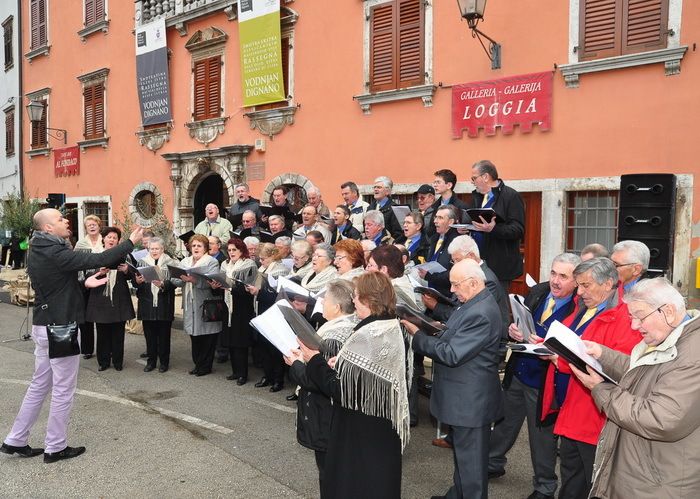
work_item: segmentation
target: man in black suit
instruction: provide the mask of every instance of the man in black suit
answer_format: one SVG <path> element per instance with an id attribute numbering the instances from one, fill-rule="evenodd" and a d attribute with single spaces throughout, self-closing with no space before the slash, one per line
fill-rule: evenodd
<path id="1" fill-rule="evenodd" d="M 426 262 L 430 251 L 430 239 L 424 233 L 424 218 L 419 210 L 415 210 L 404 217 L 403 228 L 403 234 L 394 243 L 404 245 L 409 255 L 409 259 L 418 265 Z"/>
<path id="2" fill-rule="evenodd" d="M 341 205 L 337 205 L 332 215 L 334 223 L 334 229 L 330 243 L 332 245 L 343 239 L 353 239 L 358 241 L 362 239 L 362 235 L 353 225 L 350 219 L 351 217 L 351 210 L 346 205 L 342 204 Z"/>
<path id="3" fill-rule="evenodd" d="M 426 279 L 430 287 L 435 289 L 446 295 L 450 294 L 449 275 L 449 271 L 452 267 L 451 258 L 448 251 L 448 247 L 452 240 L 459 235 L 455 229 L 450 227 L 453 224 L 457 223 L 458 216 L 456 208 L 452 204 L 439 207 L 434 216 L 434 223 L 436 232 L 431 238 L 430 251 L 428 257 L 428 261 L 435 261 L 444 267 L 447 271 L 439 272 L 427 273 L 423 270 L 419 270 L 420 277 Z"/>
<path id="4" fill-rule="evenodd" d="M 374 198 L 367 211 L 374 210 L 380 211 L 384 217 L 384 226 L 394 240 L 402 234 L 402 229 L 392 209 L 394 204 L 390 197 L 393 187 L 393 183 L 390 178 L 383 176 L 375 179 L 373 188 L 374 192 Z"/>
<path id="5" fill-rule="evenodd" d="M 467 259 L 456 264 L 450 273 L 451 288 L 462 304 L 452 315 L 446 324 L 447 329 L 438 336 L 429 336 L 407 321 L 402 321 L 408 332 L 415 335 L 412 344 L 413 350 L 434 359 L 434 375 L 430 404 L 432 413 L 438 420 L 451 426 L 453 431 L 454 464 L 454 484 L 444 497 L 453 499 L 466 497 L 487 499 L 488 493 L 488 480 L 487 476 L 489 437 L 492 423 L 502 417 L 503 407 L 502 393 L 498 373 L 500 332 L 501 320 L 498 306 L 484 284 L 485 275 L 476 262 Z"/>
<path id="6" fill-rule="evenodd" d="M 523 274 L 523 259 L 520 253 L 520 242 L 524 236 L 525 228 L 525 214 L 524 203 L 518 192 L 504 184 L 498 175 L 497 169 L 491 161 L 483 160 L 473 164 L 471 180 L 476 189 L 473 191 L 472 208 L 493 208 L 498 218 L 493 218 L 491 222 L 486 222 L 483 218 L 471 221 L 477 230 L 470 233 L 478 245 L 482 256 L 490 265 L 492 269 L 499 279 L 504 289 L 508 292 L 511 281 Z"/>

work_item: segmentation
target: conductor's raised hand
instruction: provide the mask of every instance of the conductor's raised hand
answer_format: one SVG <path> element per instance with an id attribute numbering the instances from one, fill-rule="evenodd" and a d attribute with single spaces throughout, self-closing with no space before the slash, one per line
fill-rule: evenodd
<path id="1" fill-rule="evenodd" d="M 142 239 L 143 237 L 143 233 L 144 229 L 141 225 L 135 224 L 133 229 L 131 234 L 130 234 L 129 238 L 134 245 L 138 244 Z"/>

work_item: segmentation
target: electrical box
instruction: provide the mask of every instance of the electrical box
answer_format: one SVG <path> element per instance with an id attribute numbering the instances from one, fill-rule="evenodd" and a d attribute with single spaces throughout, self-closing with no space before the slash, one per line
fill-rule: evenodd
<path id="1" fill-rule="evenodd" d="M 264 138 L 259 138 L 257 139 L 256 139 L 254 144 L 255 150 L 261 152 L 265 152 L 266 148 L 266 142 Z"/>

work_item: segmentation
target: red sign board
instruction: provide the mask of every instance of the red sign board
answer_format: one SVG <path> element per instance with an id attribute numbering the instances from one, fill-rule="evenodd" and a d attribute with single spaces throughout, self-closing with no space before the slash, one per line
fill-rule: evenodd
<path id="1" fill-rule="evenodd" d="M 65 175 L 78 175 L 80 171 L 80 148 L 77 146 L 54 150 L 54 156 L 55 176 L 57 177 Z"/>
<path id="2" fill-rule="evenodd" d="M 516 76 L 495 80 L 483 81 L 452 86 L 452 125 L 454 138 L 461 138 L 465 129 L 470 137 L 477 137 L 479 128 L 483 128 L 487 135 L 494 135 L 497 127 L 501 127 L 503 134 L 513 133 L 513 127 L 517 124 L 523 132 L 531 132 L 533 123 L 537 123 L 542 130 L 549 130 L 551 123 L 551 111 L 553 72 L 543 72 Z"/>

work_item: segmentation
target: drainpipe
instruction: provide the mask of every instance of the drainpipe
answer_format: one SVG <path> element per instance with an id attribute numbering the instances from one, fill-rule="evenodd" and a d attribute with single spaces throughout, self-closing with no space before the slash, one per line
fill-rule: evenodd
<path id="1" fill-rule="evenodd" d="M 23 134 L 24 109 L 23 90 L 23 66 L 22 43 L 23 39 L 22 34 L 23 21 L 22 10 L 22 0 L 17 0 L 17 30 L 18 41 L 17 45 L 18 89 L 17 113 L 15 114 L 18 118 L 18 150 L 19 188 L 19 194 L 24 195 L 24 180 L 23 167 L 24 163 Z"/>

